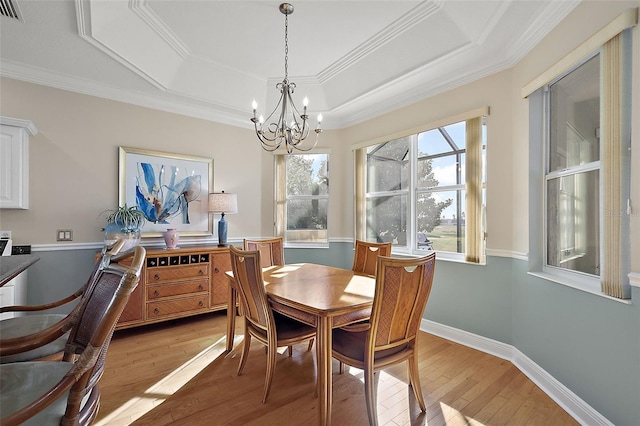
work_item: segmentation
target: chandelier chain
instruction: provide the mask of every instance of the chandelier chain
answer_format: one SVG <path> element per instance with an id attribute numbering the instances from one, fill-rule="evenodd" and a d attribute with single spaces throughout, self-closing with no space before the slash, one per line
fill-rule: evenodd
<path id="1" fill-rule="evenodd" d="M 285 62 L 284 60 L 285 68 L 285 80 L 289 79 L 288 78 L 288 16 L 289 15 L 285 14 Z"/>

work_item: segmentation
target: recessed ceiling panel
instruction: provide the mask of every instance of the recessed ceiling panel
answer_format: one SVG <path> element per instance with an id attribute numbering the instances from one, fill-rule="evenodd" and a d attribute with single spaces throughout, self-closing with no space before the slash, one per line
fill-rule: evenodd
<path id="1" fill-rule="evenodd" d="M 265 79 L 278 77 L 284 73 L 284 16 L 278 9 L 280 1 L 179 1 L 149 0 L 146 5 L 188 48 L 191 54 L 204 60 L 223 64 L 238 71 L 254 73 Z M 289 48 L 289 74 L 301 76 L 313 76 L 363 43 L 419 3 L 415 1 L 375 1 L 371 2 L 349 1 L 333 2 L 329 1 L 294 1 L 294 13 L 289 16 L 288 32 Z"/>

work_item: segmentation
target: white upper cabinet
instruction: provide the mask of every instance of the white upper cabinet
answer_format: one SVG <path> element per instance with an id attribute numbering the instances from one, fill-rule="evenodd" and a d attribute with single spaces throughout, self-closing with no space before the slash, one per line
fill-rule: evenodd
<path id="1" fill-rule="evenodd" d="M 29 205 L 29 136 L 37 134 L 38 130 L 32 121 L 4 117 L 0 117 L 0 208 L 15 209 L 28 209 Z"/>

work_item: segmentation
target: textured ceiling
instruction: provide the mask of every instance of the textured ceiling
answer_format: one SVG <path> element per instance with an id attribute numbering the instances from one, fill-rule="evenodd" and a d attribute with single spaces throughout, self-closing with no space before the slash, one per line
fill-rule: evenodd
<path id="1" fill-rule="evenodd" d="M 274 107 L 277 99 L 276 83 L 284 78 L 284 16 L 278 11 L 279 1 L 160 0 L 15 0 L 21 20 L 1 16 L 0 75 L 12 78 L 248 128 L 252 99 L 257 101 L 261 112 Z M 296 1 L 289 22 L 288 78 L 297 84 L 295 100 L 308 96 L 311 116 L 322 112 L 324 128 L 342 128 L 513 66 L 579 3 L 575 1 L 474 0 L 398 1 Z"/>

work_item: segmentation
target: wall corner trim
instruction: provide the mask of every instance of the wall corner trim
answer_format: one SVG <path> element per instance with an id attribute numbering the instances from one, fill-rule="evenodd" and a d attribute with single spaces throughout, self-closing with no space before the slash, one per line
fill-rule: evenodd
<path id="1" fill-rule="evenodd" d="M 488 338 L 422 318 L 420 330 L 498 357 L 510 361 L 549 396 L 581 424 L 613 426 L 611 422 L 542 368 L 513 346 Z"/>

